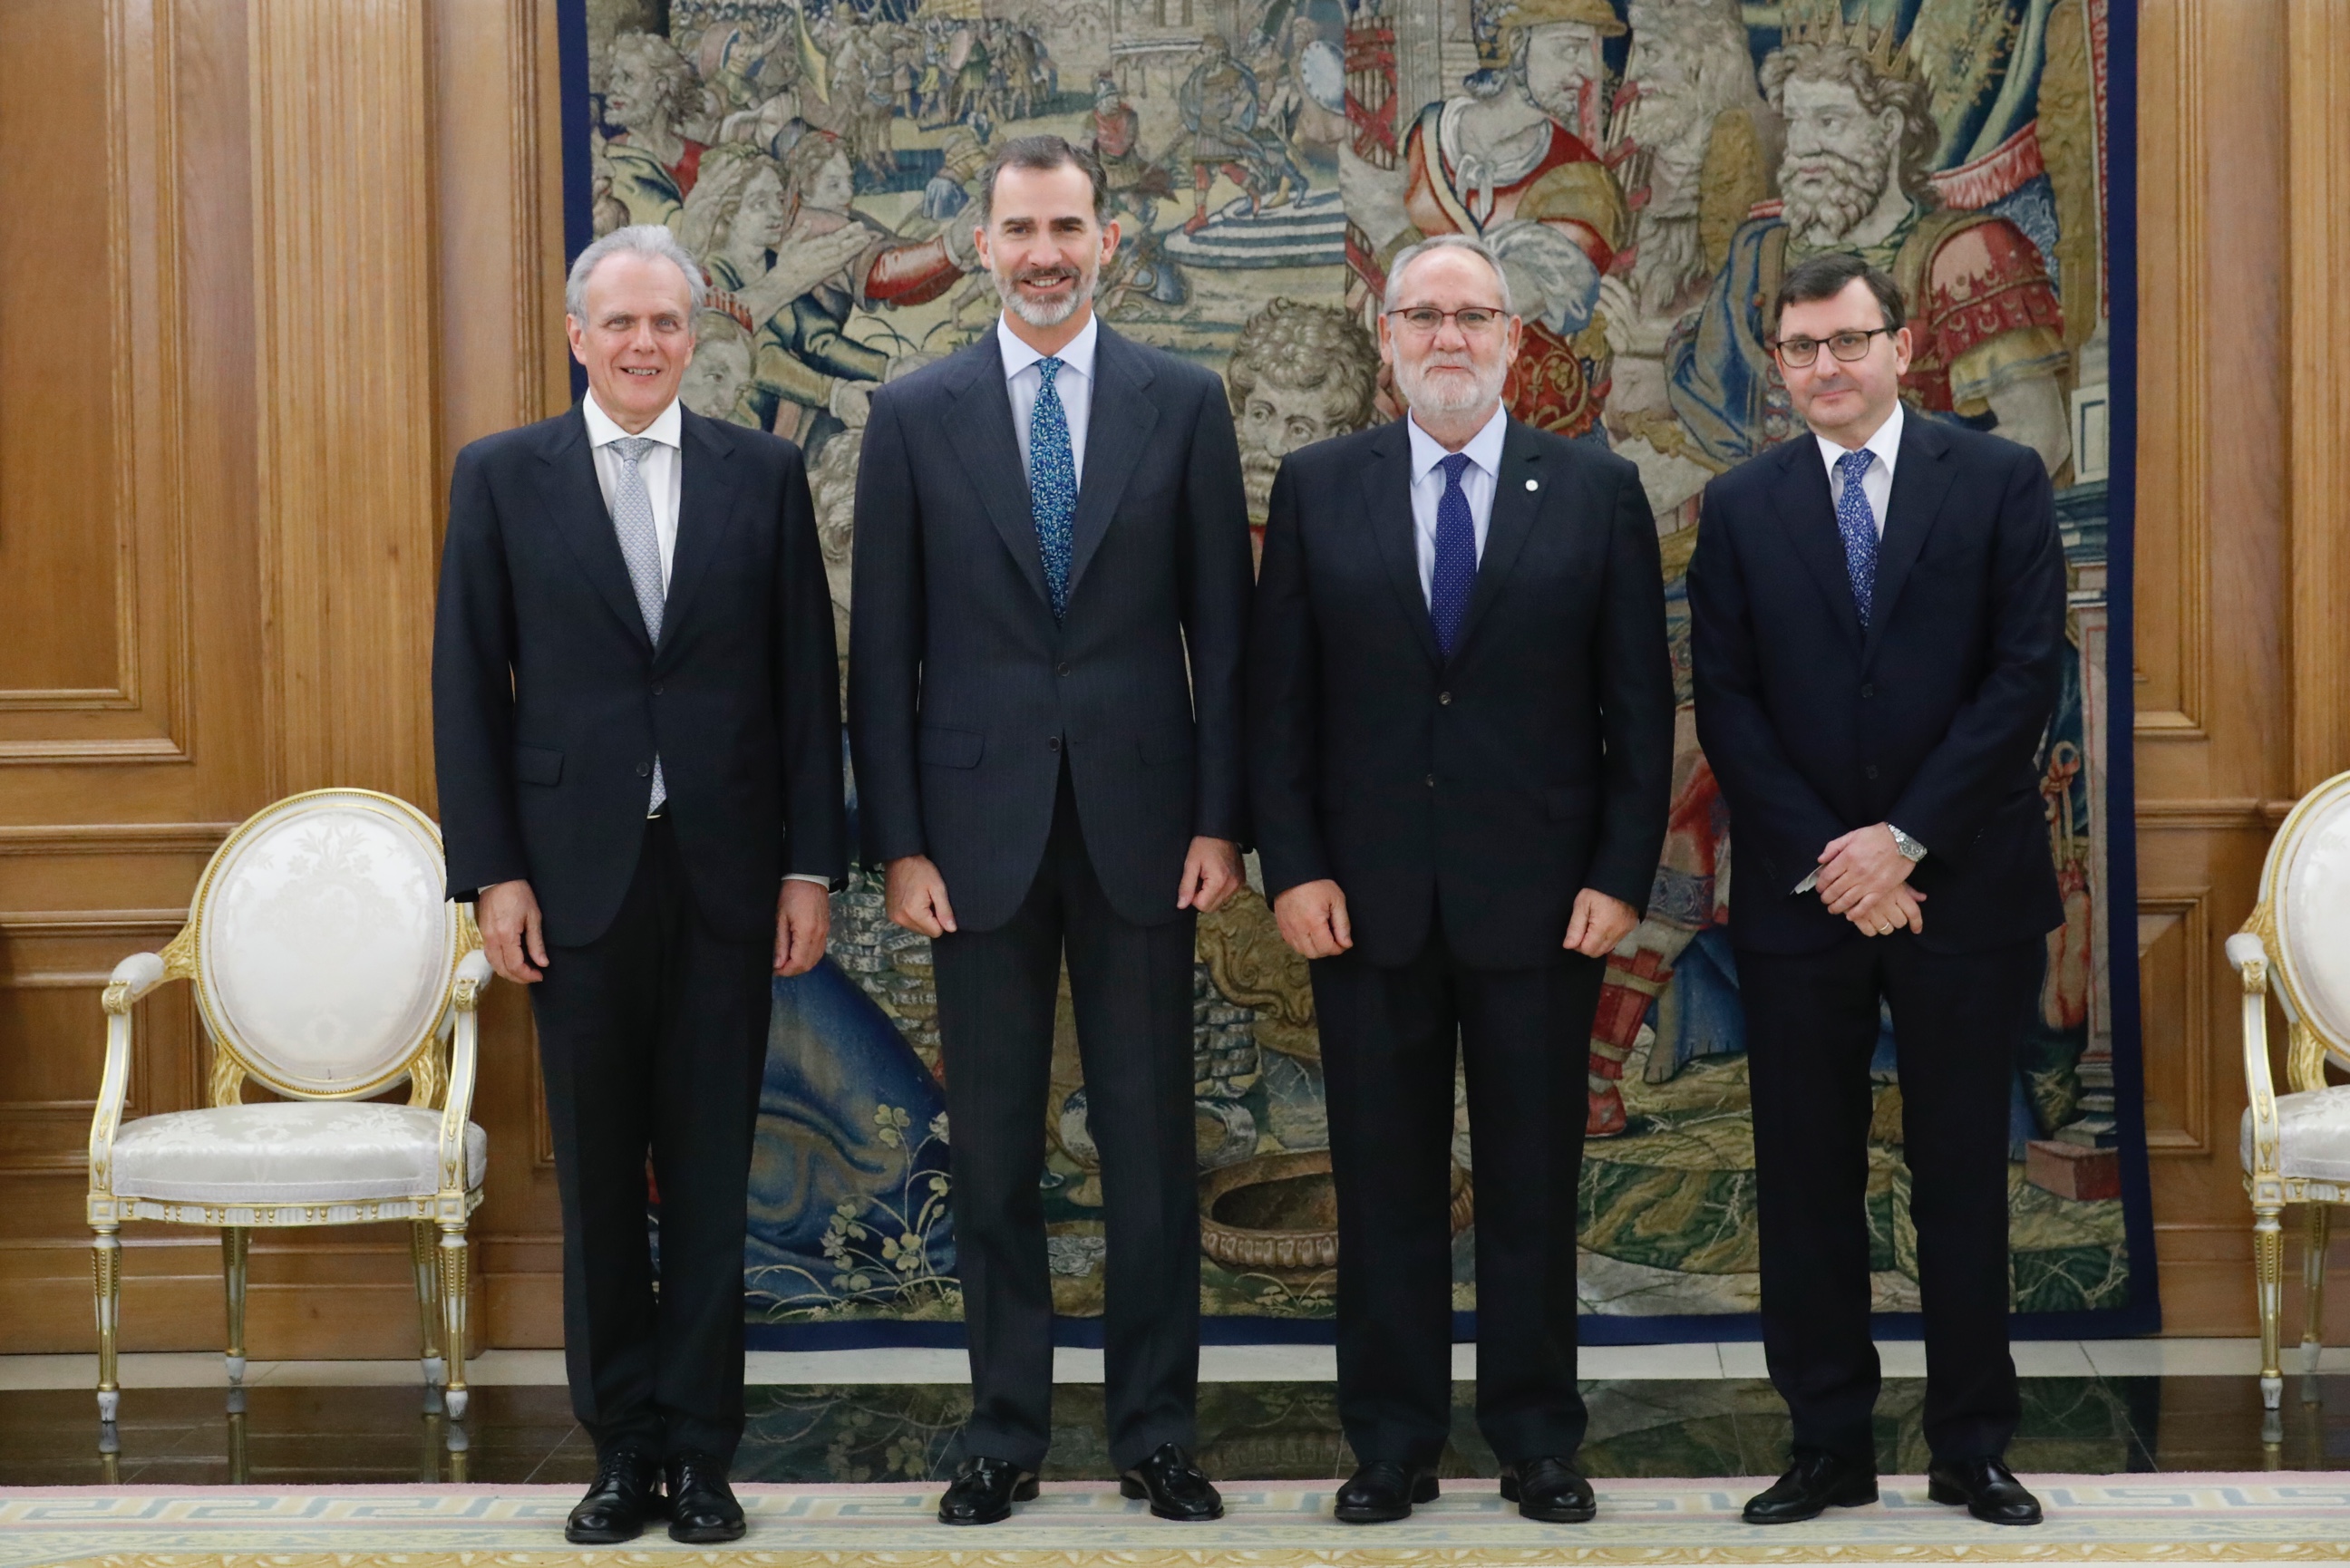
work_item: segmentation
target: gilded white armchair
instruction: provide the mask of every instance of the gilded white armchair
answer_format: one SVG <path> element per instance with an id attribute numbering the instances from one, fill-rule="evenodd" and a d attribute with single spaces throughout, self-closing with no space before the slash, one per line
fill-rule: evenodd
<path id="1" fill-rule="evenodd" d="M 2241 1123 L 2241 1155 L 2255 1217 L 2255 1265 L 2262 1341 L 2261 1386 L 2264 1407 L 2275 1411 L 2282 1402 L 2280 1334 L 2282 1275 L 2282 1209 L 2303 1203 L 2307 1210 L 2305 1370 L 2314 1374 L 2322 1339 L 2323 1291 L 2331 1205 L 2350 1201 L 2350 1085 L 2327 1086 L 2324 1069 L 2328 1058 L 2350 1066 L 2350 773 L 2335 776 L 2302 799 L 2282 823 L 2265 860 L 2256 908 L 2242 929 L 2227 940 L 2226 954 L 2241 979 L 2244 1062 L 2250 1101 Z M 2272 987 L 2289 1024 L 2286 1072 L 2292 1092 L 2279 1096 L 2272 1083 L 2268 1054 L 2266 999 Z"/>
<path id="2" fill-rule="evenodd" d="M 435 823 L 403 800 L 359 789 L 328 789 L 288 797 L 242 824 L 213 856 L 196 888 L 187 924 L 161 953 L 137 953 L 116 967 L 103 997 L 109 1046 L 88 1149 L 102 1423 L 116 1420 L 121 1223 L 133 1219 L 220 1229 L 227 1296 L 226 1371 L 233 1387 L 244 1378 L 246 1262 L 251 1228 L 402 1221 L 410 1223 L 427 1386 L 444 1386 L 449 1415 L 464 1416 L 468 1215 L 481 1202 L 487 1138 L 469 1119 L 476 1067 L 478 1003 L 491 973 L 468 910 L 444 899 L 442 844 Z M 121 1120 L 132 1053 L 132 1008 L 169 980 L 188 980 L 213 1049 L 210 1107 Z M 405 1079 L 409 1104 L 360 1103 Z M 242 1104 L 247 1075 L 285 1098 Z"/>

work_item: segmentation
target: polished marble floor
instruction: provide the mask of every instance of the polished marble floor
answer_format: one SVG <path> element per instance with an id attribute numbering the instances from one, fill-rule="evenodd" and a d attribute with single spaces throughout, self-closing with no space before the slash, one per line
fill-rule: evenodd
<path id="1" fill-rule="evenodd" d="M 473 1407 L 461 1428 L 426 1410 L 414 1363 L 254 1363 L 236 1412 L 214 1355 L 125 1357 L 123 1409 L 110 1454 L 102 1452 L 89 1388 L 89 1356 L 0 1357 L 0 1485 L 297 1483 L 446 1481 L 578 1483 L 593 1471 L 593 1447 L 572 1417 L 556 1354 L 502 1352 L 474 1362 Z M 2316 1377 L 2289 1377 L 2281 1418 L 2263 1421 L 2246 1341 L 2135 1341 L 2018 1345 L 2025 1415 L 2009 1458 L 2020 1471 L 2078 1473 L 2350 1469 L 2350 1357 L 2326 1356 Z M 740 1479 L 777 1481 L 922 1480 L 951 1470 L 967 1400 L 961 1352 L 890 1351 L 753 1355 L 749 1428 L 735 1469 Z M 1773 1474 L 1786 1459 L 1788 1417 L 1761 1371 L 1759 1346 L 1696 1345 L 1592 1349 L 1584 1357 L 1592 1423 L 1581 1462 L 1594 1477 Z M 1337 1423 L 1327 1347 L 1212 1347 L 1204 1359 L 1200 1416 L 1201 1458 L 1212 1475 L 1271 1481 L 1342 1476 L 1352 1465 Z M 1107 1479 L 1098 1352 L 1062 1352 L 1047 1479 Z M 1922 1362 L 1915 1345 L 1883 1345 L 1887 1378 L 1877 1417 L 1879 1464 L 1889 1474 L 1922 1471 Z M 1475 1429 L 1472 1347 L 1461 1346 L 1447 1477 L 1492 1475 L 1496 1460 Z"/>

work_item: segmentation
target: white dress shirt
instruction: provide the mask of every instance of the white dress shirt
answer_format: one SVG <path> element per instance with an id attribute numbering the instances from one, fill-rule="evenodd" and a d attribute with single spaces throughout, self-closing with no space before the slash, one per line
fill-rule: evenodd
<path id="1" fill-rule="evenodd" d="M 1876 459 L 1864 472 L 1861 483 L 1880 540 L 1884 535 L 1893 479 L 1905 419 L 1903 406 L 1897 400 L 1890 415 L 1863 446 Z M 1832 501 L 1841 504 L 1845 481 L 1836 465 L 1848 453 L 1846 448 L 1816 433 L 1814 438 L 1828 470 Z"/>
<path id="2" fill-rule="evenodd" d="M 1416 419 L 1407 416 L 1410 451 L 1410 494 L 1415 524 L 1416 556 L 1424 598 L 1430 594 L 1437 550 L 1438 513 L 1447 483 L 1439 463 L 1451 453 L 1421 428 Z M 1490 420 L 1461 451 L 1471 460 L 1460 479 L 1472 518 L 1476 559 L 1481 563 L 1487 540 L 1507 425 L 1507 410 L 1498 406 Z"/>
<path id="3" fill-rule="evenodd" d="M 1082 486 L 1099 319 L 1091 314 L 1080 332 L 1055 356 L 1063 362 L 1055 378 L 1055 386 L 1063 406 L 1072 451 L 1074 478 Z M 997 335 L 1024 474 L 1030 467 L 1030 428 L 1034 408 L 1043 388 L 1043 372 L 1036 366 L 1045 356 L 1019 337 L 1000 315 Z"/>
<path id="4" fill-rule="evenodd" d="M 659 548 L 664 598 L 671 579 L 681 500 L 682 473 L 681 403 L 674 399 L 644 431 L 638 432 L 656 442 L 639 459 L 638 468 L 647 485 Z M 597 476 L 609 518 L 623 461 L 609 444 L 629 434 L 603 411 L 591 390 L 582 402 Z M 786 878 L 830 888 L 827 877 L 810 874 L 787 874 Z"/>
<path id="5" fill-rule="evenodd" d="M 664 597 L 671 579 L 681 498 L 681 404 L 674 399 L 640 434 L 654 442 L 637 464 L 648 488 L 658 543 Z M 609 515 L 623 466 L 619 454 L 610 449 L 611 443 L 629 435 L 600 408 L 591 389 L 582 403 L 599 486 Z"/>

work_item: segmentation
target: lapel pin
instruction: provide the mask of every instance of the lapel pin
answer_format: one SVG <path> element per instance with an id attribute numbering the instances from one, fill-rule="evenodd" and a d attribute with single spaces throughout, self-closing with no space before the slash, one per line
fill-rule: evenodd
<path id="1" fill-rule="evenodd" d="M 1540 487 L 1537 479 L 1529 478 L 1524 481 L 1524 488 L 1530 492 L 1537 491 Z"/>

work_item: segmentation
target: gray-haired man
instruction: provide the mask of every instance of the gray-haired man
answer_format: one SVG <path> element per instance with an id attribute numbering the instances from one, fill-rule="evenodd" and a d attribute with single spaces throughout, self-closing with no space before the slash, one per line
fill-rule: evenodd
<path id="1" fill-rule="evenodd" d="M 770 1007 L 770 976 L 805 973 L 825 952 L 829 885 L 845 876 L 845 834 L 833 618 L 801 454 L 792 444 L 683 410 L 677 399 L 705 285 L 692 259 L 658 225 L 619 229 L 581 253 L 566 293 L 571 349 L 588 372 L 589 397 L 564 416 L 473 442 L 455 462 L 435 637 L 433 680 L 437 767 L 451 897 L 473 900 L 493 967 L 533 995 L 564 1220 L 566 1349 L 574 1408 L 598 1447 L 599 1476 L 566 1528 L 573 1542 L 620 1542 L 666 1511 L 673 1539 L 702 1543 L 740 1538 L 744 1521 L 725 1479 L 743 1423 L 742 1268 L 748 1168 Z M 658 1288 L 646 1237 L 648 1155 L 663 1200 Z"/>

